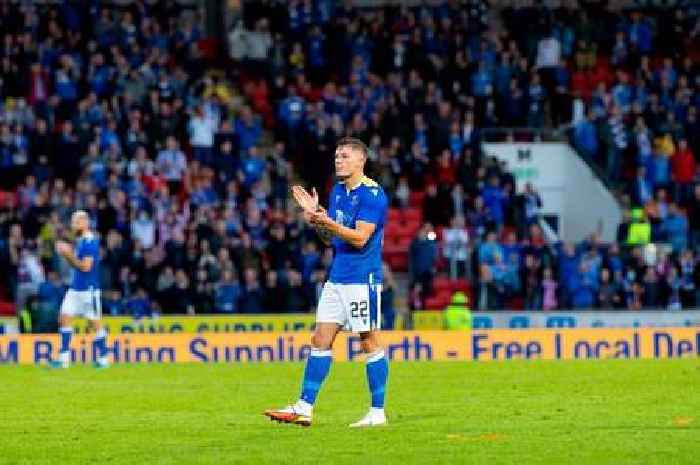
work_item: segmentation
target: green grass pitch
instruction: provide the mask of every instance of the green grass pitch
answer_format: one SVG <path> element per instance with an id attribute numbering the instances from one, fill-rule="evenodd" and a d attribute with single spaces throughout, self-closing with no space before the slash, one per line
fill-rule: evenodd
<path id="1" fill-rule="evenodd" d="M 690 465 L 700 463 L 700 358 L 682 360 L 489 362 L 485 363 L 431 362 L 397 363 L 391 364 L 387 408 L 389 427 L 350 431 L 346 425 L 363 415 L 369 403 L 363 363 L 335 363 L 318 401 L 312 428 L 275 424 L 260 414 L 266 408 L 281 406 L 297 397 L 303 366 L 299 364 L 117 366 L 103 372 L 81 367 L 59 372 L 37 367 L 0 366 L 0 464 L 362 464 L 463 464 Z"/>

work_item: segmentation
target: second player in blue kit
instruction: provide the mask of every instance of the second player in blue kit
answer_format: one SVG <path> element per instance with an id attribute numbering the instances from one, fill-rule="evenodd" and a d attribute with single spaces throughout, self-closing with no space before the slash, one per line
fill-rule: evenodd
<path id="1" fill-rule="evenodd" d="M 103 368 L 108 366 L 106 339 L 106 331 L 101 325 L 101 300 L 99 276 L 100 244 L 97 235 L 90 229 L 88 213 L 81 210 L 75 212 L 71 218 L 71 228 L 76 237 L 75 249 L 69 243 L 62 241 L 56 241 L 56 251 L 73 267 L 73 279 L 60 307 L 60 327 L 59 331 L 61 344 L 58 360 L 52 363 L 53 367 L 65 368 L 69 367 L 71 362 L 71 340 L 73 332 L 72 324 L 75 317 L 83 317 L 87 319 L 89 327 L 95 332 L 94 345 L 94 365 Z"/>
<path id="2" fill-rule="evenodd" d="M 333 247 L 334 257 L 328 280 L 324 285 L 318 305 L 315 330 L 312 340 L 312 349 L 306 366 L 300 399 L 294 404 L 281 409 L 266 410 L 265 415 L 277 421 L 308 426 L 312 423 L 313 406 L 320 388 L 330 369 L 333 343 L 338 332 L 343 328 L 359 334 L 363 350 L 367 355 L 366 373 L 371 403 L 368 413 L 350 427 L 385 426 L 384 400 L 388 376 L 388 362 L 379 340 L 382 275 L 381 248 L 388 206 L 386 195 L 380 185 L 363 174 L 369 150 L 364 143 L 354 137 L 339 140 L 335 153 L 335 173 L 338 181 L 331 190 L 328 211 L 321 207 L 315 188 L 309 193 L 298 185 L 293 188 L 294 198 L 303 211 L 305 221 L 314 227 L 323 241 Z"/>

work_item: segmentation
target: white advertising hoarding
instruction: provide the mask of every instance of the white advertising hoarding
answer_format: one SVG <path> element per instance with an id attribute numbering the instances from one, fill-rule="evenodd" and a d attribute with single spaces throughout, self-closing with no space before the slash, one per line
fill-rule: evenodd
<path id="1" fill-rule="evenodd" d="M 501 328 L 560 328 L 564 327 L 579 328 L 625 328 L 648 327 L 689 327 L 700 326 L 700 310 L 672 311 L 665 310 L 632 312 L 624 310 L 614 311 L 525 312 L 504 311 L 500 312 L 473 312 L 472 317 L 472 325 L 474 329 Z"/>

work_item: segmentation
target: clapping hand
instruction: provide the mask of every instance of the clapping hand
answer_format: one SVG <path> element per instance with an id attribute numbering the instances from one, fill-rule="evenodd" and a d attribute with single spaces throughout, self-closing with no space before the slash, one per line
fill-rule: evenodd
<path id="1" fill-rule="evenodd" d="M 64 241 L 58 240 L 60 241 L 56 241 L 55 245 L 55 249 L 58 254 L 62 256 L 66 256 L 68 254 L 72 251 L 72 248 L 70 244 Z"/>
<path id="2" fill-rule="evenodd" d="M 320 230 L 325 230 L 325 226 L 331 221 L 327 214 L 327 212 L 319 203 L 318 195 L 314 187 L 310 195 L 302 186 L 294 186 L 292 189 L 294 199 L 303 211 L 303 216 L 305 221 Z"/>
<path id="3" fill-rule="evenodd" d="M 319 207 L 319 202 L 318 195 L 315 189 L 316 188 L 312 188 L 312 192 L 310 195 L 302 186 L 296 185 L 292 187 L 292 193 L 295 200 L 305 213 L 312 213 L 316 211 Z"/>

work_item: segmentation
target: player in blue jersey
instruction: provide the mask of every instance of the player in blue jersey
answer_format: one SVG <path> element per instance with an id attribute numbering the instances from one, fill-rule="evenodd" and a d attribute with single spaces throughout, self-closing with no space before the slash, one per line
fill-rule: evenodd
<path id="1" fill-rule="evenodd" d="M 311 425 L 314 402 L 331 365 L 331 349 L 337 334 L 343 327 L 359 334 L 363 350 L 367 355 L 366 373 L 370 392 L 371 406 L 367 414 L 350 427 L 361 427 L 385 425 L 384 400 L 388 374 L 388 361 L 378 339 L 380 324 L 380 300 L 382 280 L 381 249 L 388 202 L 383 189 L 374 181 L 365 176 L 364 168 L 368 153 L 366 145 L 358 139 L 344 138 L 339 141 L 335 153 L 335 171 L 338 182 L 331 191 L 328 211 L 320 206 L 315 188 L 309 193 L 299 186 L 293 187 L 293 196 L 302 209 L 305 220 L 315 228 L 322 240 L 334 248 L 334 257 L 328 280 L 324 285 L 318 305 L 315 330 L 312 340 L 312 349 L 306 364 L 301 395 L 297 402 L 283 409 L 266 411 L 265 415 L 278 421 L 306 426 Z"/>
<path id="2" fill-rule="evenodd" d="M 61 344 L 59 358 L 53 365 L 57 367 L 68 368 L 71 360 L 70 343 L 73 331 L 72 324 L 73 317 L 82 316 L 88 319 L 90 328 L 95 331 L 94 348 L 95 352 L 95 366 L 100 367 L 108 367 L 106 352 L 106 331 L 100 325 L 101 311 L 101 300 L 99 278 L 99 261 L 100 249 L 98 237 L 90 230 L 88 214 L 84 211 L 75 211 L 71 218 L 71 228 L 76 236 L 75 250 L 69 243 L 58 240 L 55 247 L 58 254 L 65 258 L 74 269 L 72 282 L 63 300 L 60 311 L 60 331 Z"/>

